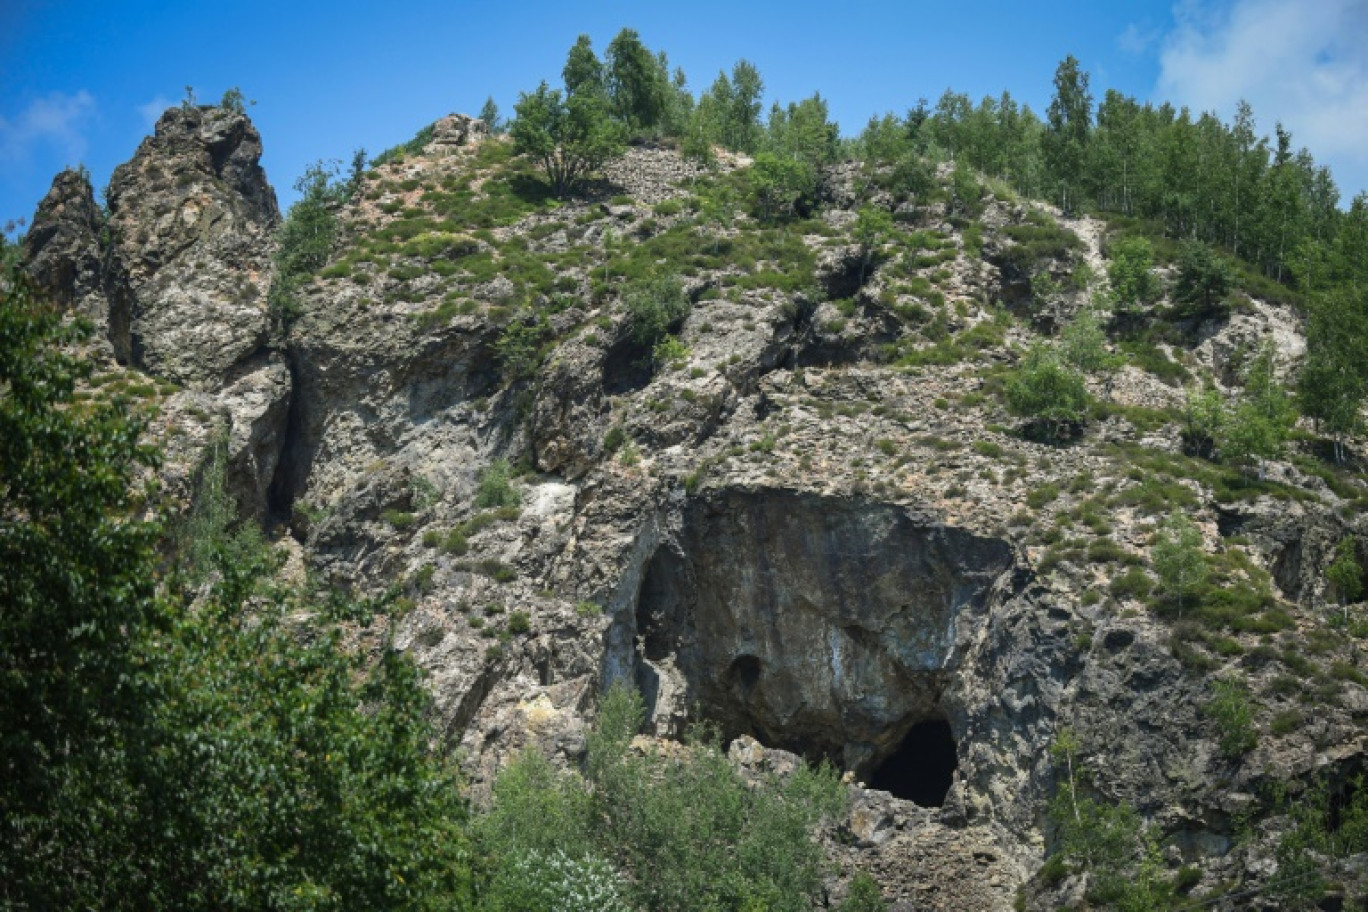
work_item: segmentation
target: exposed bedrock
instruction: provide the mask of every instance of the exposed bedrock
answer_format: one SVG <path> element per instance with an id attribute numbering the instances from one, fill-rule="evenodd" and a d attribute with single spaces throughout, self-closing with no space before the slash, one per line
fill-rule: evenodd
<path id="1" fill-rule="evenodd" d="M 932 739 L 926 750 L 945 752 L 951 725 L 942 697 L 963 656 L 962 625 L 984 610 L 993 585 L 1014 563 L 1007 543 L 949 527 L 899 505 L 778 490 L 730 488 L 686 501 L 676 531 L 665 536 L 644 565 L 634 616 L 624 611 L 618 624 L 635 625 L 636 675 L 659 729 L 667 731 L 698 715 L 719 725 L 725 737 L 751 734 L 767 745 L 832 760 L 862 776 L 874 774 L 914 730 Z M 615 642 L 631 642 L 620 630 Z"/>
<path id="2" fill-rule="evenodd" d="M 262 152 L 260 135 L 244 114 L 206 106 L 169 108 L 157 122 L 155 135 L 144 140 L 133 159 L 115 169 L 107 192 L 111 246 L 109 253 L 110 335 L 116 352 L 146 372 L 210 392 L 232 382 L 243 363 L 255 356 L 267 341 L 267 294 L 271 279 L 273 239 L 280 217 L 274 193 L 259 163 Z"/>

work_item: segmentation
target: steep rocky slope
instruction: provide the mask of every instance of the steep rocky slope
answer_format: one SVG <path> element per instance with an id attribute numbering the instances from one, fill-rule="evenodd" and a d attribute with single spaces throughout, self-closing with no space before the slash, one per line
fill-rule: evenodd
<path id="1" fill-rule="evenodd" d="M 1276 877 L 1274 851 L 1288 820 L 1268 796 L 1275 782 L 1305 788 L 1322 775 L 1340 801 L 1365 762 L 1363 641 L 1334 625 L 1324 573 L 1338 542 L 1363 528 L 1364 481 L 1318 459 L 1310 436 L 1257 480 L 1185 453 L 1178 416 L 1184 376 L 1236 388 L 1240 354 L 1270 336 L 1286 371 L 1304 351 L 1297 314 L 1262 300 L 1128 353 L 1125 366 L 1088 382 L 1103 404 L 1077 440 L 1042 442 L 1002 405 L 1003 382 L 1027 345 L 1067 324 L 1104 286 L 1106 225 L 991 192 L 969 213 L 942 194 L 898 199 L 855 163 L 828 174 L 824 204 L 808 218 L 763 225 L 745 211 L 743 158 L 706 174 L 668 148 L 634 147 L 580 197 L 556 202 L 505 141 L 465 118 L 444 119 L 426 149 L 373 169 L 342 212 L 333 261 L 301 292 L 299 319 L 273 339 L 266 303 L 278 209 L 259 165 L 260 136 L 240 113 L 173 108 L 110 184 L 107 220 L 80 175 L 59 175 L 26 240 L 30 267 L 53 296 L 103 326 L 104 389 L 155 398 L 169 490 L 184 499 L 209 446 L 222 440 L 242 513 L 275 527 L 297 573 L 370 592 L 397 583 L 406 591 L 392 639 L 427 669 L 448 750 L 458 751 L 478 799 L 501 764 L 528 744 L 575 763 L 601 687 L 626 680 L 644 693 L 654 735 L 669 738 L 701 718 L 717 723 L 743 766 L 785 765 L 795 753 L 849 770 L 854 809 L 830 840 L 835 898 L 852 869 L 869 869 L 904 908 L 1049 908 L 1082 896 L 1081 877 L 1035 878 L 1056 833 L 1046 810 L 1071 762 L 1103 801 L 1129 803 L 1164 836 L 1163 866 L 1200 868 L 1193 896 Z M 1194 518 L 1227 600 L 1222 611 L 1185 619 L 1147 597 L 1155 525 L 1174 507 Z M 688 305 L 670 328 L 679 344 L 655 357 L 634 333 L 628 298 L 661 273 L 676 275 Z M 1233 757 L 1209 708 L 1220 679 L 1246 684 L 1257 744 Z M 852 227 L 866 204 L 892 212 L 897 230 L 873 252 L 853 242 Z M 1280 901 L 1257 894 L 1223 900 L 1228 909 Z M 1351 892 L 1363 886 L 1352 865 L 1339 872 Z M 497 482 L 511 465 L 513 498 Z"/>

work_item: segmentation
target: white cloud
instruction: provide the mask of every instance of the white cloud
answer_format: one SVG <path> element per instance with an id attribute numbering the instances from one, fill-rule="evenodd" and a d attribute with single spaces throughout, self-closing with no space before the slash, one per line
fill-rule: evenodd
<path id="1" fill-rule="evenodd" d="M 1308 147 L 1319 162 L 1330 165 L 1347 196 L 1368 185 L 1368 0 L 1238 0 L 1219 10 L 1209 2 L 1188 0 L 1174 9 L 1176 25 L 1163 41 L 1156 97 L 1200 111 L 1214 110 L 1229 120 L 1239 99 L 1249 100 L 1262 132 L 1271 134 L 1274 123 L 1280 121 L 1292 132 L 1295 145 Z"/>
<path id="2" fill-rule="evenodd" d="M 1162 35 L 1161 30 L 1147 25 L 1149 24 L 1129 23 L 1117 39 L 1118 47 L 1125 53 L 1132 56 L 1139 56 L 1145 53 Z"/>
<path id="3" fill-rule="evenodd" d="M 72 94 L 53 92 L 33 100 L 12 119 L 0 115 L 0 162 L 24 162 L 38 147 L 49 147 L 63 157 L 67 164 L 77 164 L 86 151 L 85 131 L 96 111 L 95 99 L 87 91 L 81 90 Z"/>
<path id="4" fill-rule="evenodd" d="M 160 117 L 173 103 L 164 96 L 159 94 L 144 104 L 137 107 L 138 112 L 148 130 L 153 128 Z"/>

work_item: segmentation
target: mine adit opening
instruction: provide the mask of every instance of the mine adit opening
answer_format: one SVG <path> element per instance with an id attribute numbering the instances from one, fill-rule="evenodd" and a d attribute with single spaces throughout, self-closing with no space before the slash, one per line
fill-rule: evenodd
<path id="1" fill-rule="evenodd" d="M 941 807 L 952 784 L 957 764 L 957 748 L 949 722 L 942 717 L 918 722 L 911 727 L 895 751 L 874 770 L 868 784 L 875 789 L 887 791 L 898 797 L 928 808 Z"/>
<path id="2" fill-rule="evenodd" d="M 1013 562 L 1008 544 L 940 524 L 898 505 L 781 490 L 719 489 L 692 499 L 684 506 L 678 531 L 654 551 L 643 571 L 635 611 L 616 640 L 633 648 L 633 672 L 659 732 L 677 731 L 680 722 L 709 721 L 726 740 L 748 734 L 768 747 L 792 751 L 812 760 L 827 759 L 867 781 L 877 774 L 895 794 L 932 807 L 941 804 L 955 772 L 956 743 L 941 699 L 956 672 L 952 652 L 960 625 L 985 606 L 991 588 Z"/>

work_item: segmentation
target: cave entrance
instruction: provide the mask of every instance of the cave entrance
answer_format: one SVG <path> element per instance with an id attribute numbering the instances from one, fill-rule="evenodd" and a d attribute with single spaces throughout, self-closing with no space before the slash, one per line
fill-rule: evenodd
<path id="1" fill-rule="evenodd" d="M 939 805 L 954 773 L 956 748 L 941 706 L 955 673 L 957 631 L 983 607 L 994 583 L 1012 564 L 1007 543 L 941 525 L 896 505 L 786 491 L 724 488 L 687 501 L 677 533 L 656 548 L 641 574 L 634 613 L 621 615 L 615 641 L 634 651 L 620 660 L 641 685 L 652 727 L 659 734 L 677 734 L 692 720 L 713 723 L 726 741 L 747 734 L 765 745 L 814 758 L 828 758 L 867 782 L 876 769 L 890 776 L 907 767 L 909 780 L 929 782 L 918 803 Z M 914 787 L 886 786 L 901 795 Z"/>
<path id="2" fill-rule="evenodd" d="M 876 768 L 869 783 L 872 788 L 890 792 L 897 797 L 927 808 L 941 807 L 952 783 L 957 764 L 957 747 L 948 721 L 944 719 L 931 719 L 914 724 L 893 754 Z"/>

